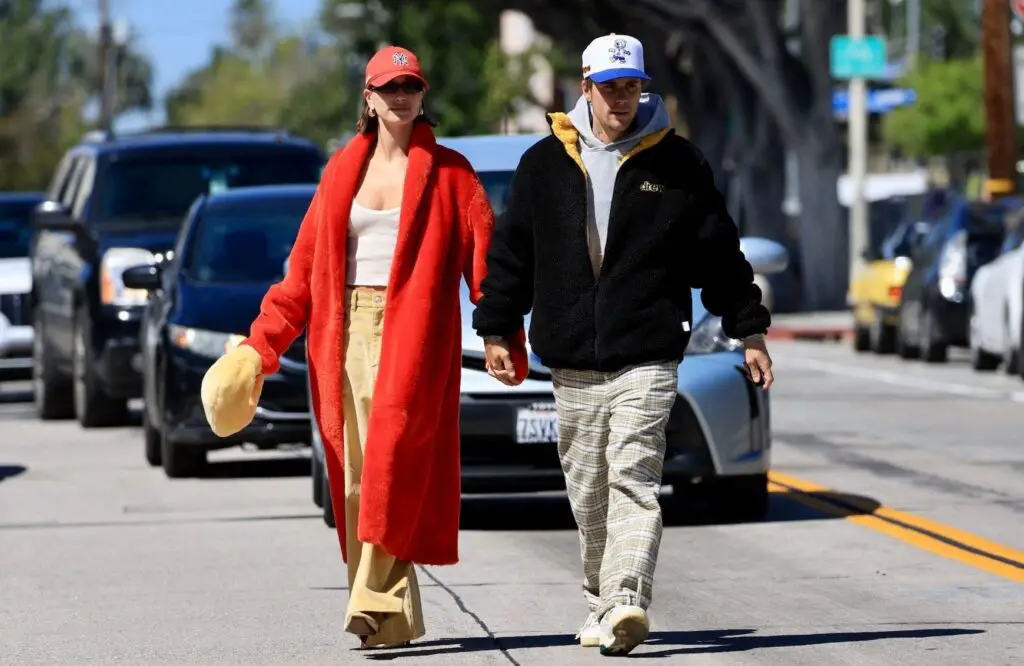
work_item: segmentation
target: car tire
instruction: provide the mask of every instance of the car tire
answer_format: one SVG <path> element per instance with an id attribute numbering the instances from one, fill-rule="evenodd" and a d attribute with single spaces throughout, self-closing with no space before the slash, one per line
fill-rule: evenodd
<path id="1" fill-rule="evenodd" d="M 859 325 L 855 325 L 853 332 L 853 347 L 856 352 L 866 352 L 870 350 L 871 346 L 871 337 L 869 328 Z"/>
<path id="2" fill-rule="evenodd" d="M 322 512 L 324 523 L 332 529 L 336 528 L 336 522 L 334 513 L 333 502 L 328 477 L 326 473 L 322 475 L 322 493 L 323 499 Z"/>
<path id="3" fill-rule="evenodd" d="M 876 315 L 876 319 L 873 323 L 869 333 L 870 341 L 869 345 L 872 352 L 876 354 L 883 355 L 894 353 L 896 346 L 896 331 L 895 327 L 885 323 L 882 315 Z"/>
<path id="4" fill-rule="evenodd" d="M 43 329 L 38 311 L 33 315 L 34 333 L 32 349 L 32 359 L 33 363 L 32 378 L 34 396 L 33 400 L 37 418 L 44 420 L 64 420 L 74 418 L 73 386 L 72 378 L 59 372 L 45 346 Z"/>
<path id="5" fill-rule="evenodd" d="M 75 415 L 83 428 L 122 426 L 128 424 L 128 415 L 127 400 L 109 396 L 95 370 L 88 323 L 89 319 L 87 311 L 83 308 L 76 317 L 75 324 L 73 348 L 73 388 Z"/>
<path id="6" fill-rule="evenodd" d="M 311 479 L 313 503 L 319 508 L 323 508 L 324 504 L 324 482 L 322 465 L 318 458 L 315 447 L 311 447 Z"/>
<path id="7" fill-rule="evenodd" d="M 759 474 L 730 477 L 718 477 L 712 481 L 710 499 L 712 511 L 715 517 L 730 522 L 761 522 L 768 516 L 770 501 L 767 472 Z"/>
<path id="8" fill-rule="evenodd" d="M 920 325 L 921 328 L 920 351 L 922 359 L 927 363 L 946 363 L 948 354 L 948 346 L 940 340 L 936 340 L 934 323 L 930 313 L 926 313 L 923 318 Z"/>
<path id="9" fill-rule="evenodd" d="M 161 464 L 165 474 L 169 479 L 192 478 L 199 476 L 207 464 L 207 452 L 202 446 L 177 444 L 167 438 L 165 433 L 161 435 Z"/>
<path id="10" fill-rule="evenodd" d="M 157 467 L 162 466 L 161 445 L 161 433 L 158 429 L 153 427 L 148 416 L 148 405 L 143 406 L 143 428 L 145 457 L 150 466 Z"/>

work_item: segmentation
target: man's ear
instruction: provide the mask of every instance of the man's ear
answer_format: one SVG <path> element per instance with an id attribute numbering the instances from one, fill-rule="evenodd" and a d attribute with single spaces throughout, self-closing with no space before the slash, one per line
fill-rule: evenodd
<path id="1" fill-rule="evenodd" d="M 590 99 L 592 88 L 592 80 L 585 78 L 581 82 L 581 90 L 584 95 L 587 99 L 589 103 Z"/>

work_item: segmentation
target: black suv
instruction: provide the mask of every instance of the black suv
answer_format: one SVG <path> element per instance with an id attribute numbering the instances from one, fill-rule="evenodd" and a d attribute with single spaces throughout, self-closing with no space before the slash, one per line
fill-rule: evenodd
<path id="1" fill-rule="evenodd" d="M 34 223 L 37 230 L 32 253 L 33 288 L 31 302 L 35 332 L 33 354 L 36 411 L 41 419 L 77 418 L 83 427 L 124 424 L 128 418 L 127 401 L 142 396 L 139 327 L 148 292 L 124 287 L 123 271 L 139 264 L 156 264 L 168 259 L 185 216 L 198 197 L 244 186 L 318 183 L 327 156 L 315 143 L 273 129 L 169 128 L 119 136 L 93 132 L 68 152 L 60 164 L 44 202 L 35 210 Z"/>

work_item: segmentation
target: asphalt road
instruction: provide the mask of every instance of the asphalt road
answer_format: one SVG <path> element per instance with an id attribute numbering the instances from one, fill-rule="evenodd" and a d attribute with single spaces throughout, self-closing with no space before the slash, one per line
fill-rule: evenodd
<path id="1" fill-rule="evenodd" d="M 30 418 L 25 392 L 5 386 L 0 397 L 0 664 L 262 665 L 353 664 L 393 660 L 415 664 L 518 664 L 568 666 L 602 660 L 571 641 L 583 615 L 576 535 L 563 497 L 467 498 L 459 566 L 422 570 L 429 636 L 405 650 L 359 652 L 341 628 L 346 594 L 337 543 L 311 505 L 307 458 L 220 453 L 207 479 L 172 481 L 144 464 L 139 429 L 83 431 L 70 423 L 40 424 Z M 692 515 L 669 515 L 652 607 L 653 637 L 632 656 L 691 664 L 1024 664 L 1024 405 L 1024 382 L 1003 375 L 974 375 L 962 360 L 940 367 L 853 354 L 843 344 L 775 343 L 776 385 L 773 394 L 776 484 L 770 520 L 760 524 L 714 525 Z"/>

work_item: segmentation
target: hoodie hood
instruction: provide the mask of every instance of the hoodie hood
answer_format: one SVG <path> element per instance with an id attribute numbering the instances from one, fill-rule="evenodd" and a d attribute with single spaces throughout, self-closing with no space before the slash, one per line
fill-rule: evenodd
<path id="1" fill-rule="evenodd" d="M 614 150 L 620 153 L 626 153 L 646 137 L 668 128 L 671 123 L 662 98 L 658 95 L 643 93 L 641 97 L 635 123 L 637 130 L 630 134 L 613 142 L 606 143 L 597 138 L 593 132 L 590 105 L 585 96 L 581 95 L 576 105 L 568 114 L 569 120 L 578 133 L 583 149 Z"/>

